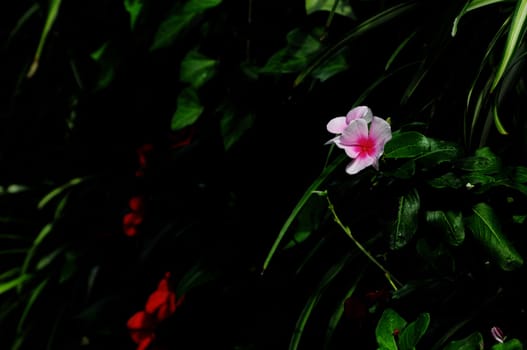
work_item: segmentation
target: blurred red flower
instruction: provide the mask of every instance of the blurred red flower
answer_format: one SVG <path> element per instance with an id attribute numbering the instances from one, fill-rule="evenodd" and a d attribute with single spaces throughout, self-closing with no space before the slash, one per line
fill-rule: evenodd
<path id="1" fill-rule="evenodd" d="M 123 230 L 126 235 L 130 237 L 134 236 L 138 234 L 138 226 L 143 222 L 144 216 L 144 198 L 141 196 L 135 196 L 130 198 L 129 202 L 129 206 L 130 212 L 126 213 L 123 218 Z"/>
<path id="2" fill-rule="evenodd" d="M 184 296 L 178 299 L 174 291 L 170 288 L 169 281 L 171 274 L 167 272 L 159 283 L 157 289 L 148 297 L 144 310 L 137 312 L 128 320 L 127 324 L 132 340 L 138 345 L 137 350 L 147 350 L 155 340 L 155 330 L 158 324 L 172 315 L 184 300 Z"/>

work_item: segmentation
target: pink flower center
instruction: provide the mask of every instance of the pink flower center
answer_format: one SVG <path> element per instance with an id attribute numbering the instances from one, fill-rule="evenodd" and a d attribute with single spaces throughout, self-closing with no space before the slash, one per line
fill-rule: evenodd
<path id="1" fill-rule="evenodd" d="M 359 152 L 359 156 L 358 157 L 360 158 L 368 156 L 372 157 L 375 156 L 375 143 L 372 139 L 368 137 L 365 137 L 358 140 L 358 143 L 356 147 L 357 147 Z"/>

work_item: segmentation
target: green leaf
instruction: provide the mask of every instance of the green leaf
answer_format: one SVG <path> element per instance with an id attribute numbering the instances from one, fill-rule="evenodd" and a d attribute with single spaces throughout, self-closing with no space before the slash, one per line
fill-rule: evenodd
<path id="1" fill-rule="evenodd" d="M 523 259 L 509 241 L 506 236 L 502 233 L 498 218 L 491 207 L 485 203 L 478 203 L 472 208 L 473 214 L 467 218 L 468 226 L 473 233 L 475 238 L 485 247 L 503 270 L 508 271 L 516 269 L 523 264 Z"/>
<path id="2" fill-rule="evenodd" d="M 429 185 L 435 188 L 453 188 L 457 189 L 461 188 L 466 185 L 462 178 L 452 172 L 448 172 L 448 173 L 432 179 L 428 180 Z"/>
<path id="3" fill-rule="evenodd" d="M 462 339 L 458 340 L 451 341 L 448 345 L 443 348 L 443 350 L 484 350 L 484 340 L 482 336 L 479 332 L 475 332 Z"/>
<path id="4" fill-rule="evenodd" d="M 400 166 L 393 171 L 391 172 L 387 172 L 387 174 L 391 175 L 398 178 L 404 179 L 408 179 L 415 175 L 416 169 L 416 163 L 414 159 L 409 159 L 409 160 L 405 162 Z"/>
<path id="5" fill-rule="evenodd" d="M 399 198 L 397 217 L 393 226 L 393 230 L 391 234 L 390 247 L 393 250 L 399 249 L 405 246 L 413 237 L 417 231 L 418 223 L 418 217 L 420 206 L 420 198 L 416 189 L 412 189 L 411 191 Z"/>
<path id="6" fill-rule="evenodd" d="M 52 200 L 56 197 L 60 195 L 65 191 L 83 182 L 86 178 L 73 178 L 65 184 L 58 187 L 54 189 L 47 194 L 41 199 L 37 205 L 38 209 L 42 209 Z"/>
<path id="7" fill-rule="evenodd" d="M 332 266 L 325 274 L 314 292 L 309 297 L 297 321 L 294 332 L 289 345 L 289 350 L 297 350 L 300 342 L 305 326 L 315 307 L 318 303 L 325 289 L 330 283 L 342 270 L 346 266 L 352 256 L 349 254 L 344 256 L 341 260 Z"/>
<path id="8" fill-rule="evenodd" d="M 418 158 L 419 163 L 425 165 L 430 166 L 434 166 L 445 162 L 449 162 L 455 159 L 460 155 L 461 151 L 458 145 L 454 143 L 445 141 L 428 138 L 429 146 L 429 150 L 420 156 Z"/>
<path id="9" fill-rule="evenodd" d="M 152 51 L 172 45 L 180 35 L 184 29 L 186 29 L 196 18 L 207 10 L 217 6 L 223 1 L 219 0 L 188 0 L 183 4 L 176 2 L 174 6 L 170 11 L 168 15 L 159 26 L 154 37 L 154 39 L 149 51 Z"/>
<path id="10" fill-rule="evenodd" d="M 468 157 L 460 160 L 458 167 L 463 170 L 473 172 L 477 172 L 483 174 L 494 174 L 499 172 L 501 168 L 501 162 L 499 158 L 491 151 L 489 147 L 482 147 L 484 148 L 477 149 L 474 156 Z"/>
<path id="11" fill-rule="evenodd" d="M 385 145 L 384 154 L 384 158 L 412 158 L 423 154 L 430 149 L 430 142 L 428 138 L 418 132 L 412 131 L 402 132 L 394 133 L 391 140 Z"/>
<path id="12" fill-rule="evenodd" d="M 473 0 L 467 2 L 458 15 L 454 20 L 451 32 L 452 37 L 456 36 L 458 28 L 459 23 L 462 17 L 466 15 L 467 13 L 476 9 L 480 8 L 497 3 L 510 2 L 510 0 Z"/>
<path id="13" fill-rule="evenodd" d="M 492 93 L 503 77 L 505 72 L 509 67 L 513 55 L 517 49 L 522 43 L 522 39 L 525 33 L 525 23 L 527 19 L 527 0 L 519 0 L 516 4 L 508 34 L 503 55 L 494 78 L 490 91 Z"/>
<path id="14" fill-rule="evenodd" d="M 496 344 L 491 347 L 491 350 L 523 350 L 523 346 L 520 340 L 514 338 L 506 341 L 504 343 L 500 343 Z"/>
<path id="15" fill-rule="evenodd" d="M 321 42 L 311 34 L 302 31 L 301 29 L 296 28 L 287 33 L 287 45 L 285 48 L 281 49 L 270 57 L 264 66 L 260 69 L 260 73 L 275 73 L 284 74 L 297 72 L 305 68 L 309 61 L 313 56 L 321 47 Z"/>
<path id="16" fill-rule="evenodd" d="M 378 345 L 380 350 L 399 350 L 394 336 L 394 331 L 401 331 L 405 327 L 407 323 L 397 312 L 390 308 L 384 309 L 384 311 L 379 320 L 375 330 L 375 334 Z"/>
<path id="17" fill-rule="evenodd" d="M 25 305 L 24 309 L 18 323 L 17 330 L 18 333 L 22 332 L 24 324 L 25 321 L 33 305 L 39 296 L 41 294 L 49 279 L 45 279 L 37 286 L 31 291 L 31 294 Z"/>
<path id="18" fill-rule="evenodd" d="M 353 18 L 354 16 L 353 11 L 351 6 L 350 6 L 348 1 L 338 0 L 306 0 L 305 3 L 306 14 L 309 15 L 315 12 L 320 11 L 324 11 L 333 12 L 344 16 Z"/>
<path id="19" fill-rule="evenodd" d="M 366 20 L 358 25 L 348 33 L 338 42 L 322 52 L 306 67 L 299 73 L 294 82 L 295 87 L 302 83 L 305 78 L 310 75 L 312 71 L 325 62 L 331 57 L 341 50 L 344 46 L 349 44 L 353 40 L 368 32 L 372 31 L 378 27 L 388 23 L 394 19 L 409 11 L 416 6 L 416 2 L 412 1 L 410 1 L 396 5 Z"/>
<path id="20" fill-rule="evenodd" d="M 438 211 L 428 211 L 426 214 L 426 221 L 440 231 L 444 233 L 448 243 L 454 246 L 459 246 L 463 242 L 465 237 L 465 233 L 462 214 L 459 212 L 437 210 Z"/>
<path id="21" fill-rule="evenodd" d="M 189 87 L 182 90 L 178 97 L 176 111 L 173 116 L 171 122 L 171 130 L 176 131 L 182 129 L 195 123 L 203 112 L 204 108 L 201 104 L 197 93 L 195 89 Z"/>
<path id="22" fill-rule="evenodd" d="M 50 0 L 45 22 L 44 26 L 38 45 L 37 49 L 34 56 L 33 61 L 27 73 L 27 78 L 31 78 L 36 72 L 39 66 L 39 61 L 49 33 L 57 17 L 61 4 L 61 0 Z"/>
<path id="23" fill-rule="evenodd" d="M 126 11 L 129 13 L 130 17 L 130 27 L 132 31 L 134 29 L 137 22 L 137 20 L 142 10 L 144 3 L 143 5 L 143 0 L 124 0 L 124 4 Z"/>
<path id="24" fill-rule="evenodd" d="M 193 88 L 198 89 L 214 76 L 216 71 L 217 61 L 207 57 L 195 50 L 190 50 L 181 62 L 180 75 L 180 80 L 191 85 Z"/>
<path id="25" fill-rule="evenodd" d="M 455 272 L 455 260 L 451 253 L 450 249 L 448 249 L 443 242 L 433 245 L 423 238 L 417 240 L 416 246 L 416 250 L 419 256 L 426 262 L 434 269 L 443 275 L 444 274 L 450 274 Z"/>
<path id="26" fill-rule="evenodd" d="M 224 148 L 227 152 L 235 143 L 239 141 L 246 132 L 253 126 L 255 119 L 254 114 L 248 113 L 244 115 L 239 115 L 231 108 L 225 107 L 221 107 L 218 112 L 223 114 L 220 121 L 220 127 L 223 140 Z"/>
<path id="27" fill-rule="evenodd" d="M 12 280 L 5 282 L 1 282 L 0 285 L 0 295 L 14 288 L 19 286 L 24 282 L 30 278 L 31 278 L 31 275 L 27 274 L 23 274 L 21 275 L 20 275 L 16 278 Z"/>
<path id="28" fill-rule="evenodd" d="M 311 196 L 310 199 L 302 209 L 296 219 L 295 232 L 292 239 L 285 245 L 283 249 L 287 249 L 299 244 L 308 238 L 313 232 L 317 230 L 319 226 L 324 213 L 327 212 L 327 201 L 322 196 Z"/>
<path id="29" fill-rule="evenodd" d="M 399 350 L 415 350 L 417 344 L 422 337 L 426 332 L 428 328 L 430 321 L 430 315 L 427 313 L 421 313 L 416 320 L 412 322 L 408 325 L 400 332 L 399 337 Z"/>
<path id="30" fill-rule="evenodd" d="M 348 64 L 344 53 L 336 55 L 331 58 L 326 62 L 313 71 L 311 75 L 315 78 L 323 82 L 335 75 L 339 73 L 348 69 Z"/>
<path id="31" fill-rule="evenodd" d="M 334 170 L 347 159 L 348 159 L 346 155 L 342 155 L 337 158 L 328 166 L 322 172 L 309 187 L 304 193 L 282 226 L 279 233 L 272 246 L 263 264 L 262 273 L 266 270 L 270 262 L 282 240 L 302 208 L 306 203 L 314 191 L 318 190 L 319 187 Z"/>

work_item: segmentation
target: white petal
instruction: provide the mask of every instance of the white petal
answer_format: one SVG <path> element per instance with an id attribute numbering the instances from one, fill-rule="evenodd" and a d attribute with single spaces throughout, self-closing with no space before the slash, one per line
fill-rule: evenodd
<path id="1" fill-rule="evenodd" d="M 374 158 L 368 157 L 364 157 L 362 158 L 358 158 L 356 159 L 352 162 L 348 164 L 346 168 L 346 172 L 351 175 L 357 174 L 359 172 L 365 168 L 373 164 L 374 162 Z"/>
<path id="2" fill-rule="evenodd" d="M 392 138 L 392 134 L 390 124 L 383 119 L 378 117 L 373 117 L 373 120 L 370 126 L 369 136 L 372 138 L 375 143 L 377 151 L 377 157 L 381 156 L 384 150 L 384 145 Z"/>
<path id="3" fill-rule="evenodd" d="M 347 113 L 346 118 L 346 122 L 349 124 L 352 120 L 363 119 L 367 122 L 369 123 L 372 119 L 373 114 L 370 108 L 366 106 L 359 106 L 352 109 Z"/>
<path id="4" fill-rule="evenodd" d="M 327 125 L 327 130 L 332 133 L 337 134 L 341 134 L 348 125 L 346 121 L 346 117 L 337 117 L 330 120 Z"/>
<path id="5" fill-rule="evenodd" d="M 340 142 L 341 144 L 350 146 L 354 145 L 358 145 L 360 140 L 368 137 L 368 129 L 367 122 L 363 119 L 358 119 L 351 122 L 348 126 L 343 132 L 340 138 Z"/>

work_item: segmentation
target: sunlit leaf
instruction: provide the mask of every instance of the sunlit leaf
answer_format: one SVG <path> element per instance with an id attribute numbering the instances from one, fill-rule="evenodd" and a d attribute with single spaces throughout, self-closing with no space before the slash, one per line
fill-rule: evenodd
<path id="1" fill-rule="evenodd" d="M 200 102 L 199 97 L 195 89 L 189 87 L 182 90 L 177 99 L 177 104 L 176 111 L 173 116 L 171 122 L 171 130 L 174 131 L 180 130 L 195 123 L 201 115 L 204 109 L 204 108 Z"/>
<path id="2" fill-rule="evenodd" d="M 130 17 L 130 27 L 133 31 L 137 22 L 137 20 L 142 10 L 144 3 L 143 5 L 143 0 L 124 0 L 124 5 L 127 12 L 129 13 Z"/>
<path id="3" fill-rule="evenodd" d="M 177 2 L 163 21 L 158 28 L 150 48 L 151 51 L 170 46 L 178 38 L 182 31 L 188 27 L 192 22 L 196 18 L 207 10 L 217 6 L 223 1 L 219 0 L 188 0 L 183 4 Z"/>
<path id="4" fill-rule="evenodd" d="M 430 149 L 430 142 L 428 138 L 418 132 L 412 131 L 402 132 L 394 133 L 392 139 L 385 145 L 384 156 L 386 158 L 409 158 L 416 157 L 425 153 Z"/>
<path id="5" fill-rule="evenodd" d="M 513 15 L 503 53 L 503 56 L 497 69 L 490 91 L 493 92 L 502 79 L 505 72 L 509 67 L 511 59 L 516 50 L 521 43 L 520 39 L 524 36 L 526 28 L 525 27 L 525 23 L 527 19 L 527 0 L 518 0 Z"/>
<path id="6" fill-rule="evenodd" d="M 376 340 L 381 350 L 398 350 L 397 342 L 394 336 L 394 331 L 397 330 L 401 331 L 405 327 L 407 323 L 405 319 L 400 316 L 396 311 L 390 308 L 386 308 L 383 312 L 380 318 L 376 327 L 375 332 Z"/>
<path id="7" fill-rule="evenodd" d="M 468 226 L 476 238 L 489 252 L 503 270 L 507 271 L 516 269 L 523 264 L 523 259 L 501 230 L 500 223 L 498 218 L 491 207 L 485 203 L 478 203 L 472 208 L 473 214 L 467 218 Z"/>
<path id="8" fill-rule="evenodd" d="M 429 326 L 430 322 L 430 315 L 427 313 L 422 313 L 418 315 L 417 319 L 406 326 L 400 333 L 398 342 L 399 350 L 415 350 L 417 344 L 425 334 Z"/>
<path id="9" fill-rule="evenodd" d="M 484 340 L 482 336 L 479 332 L 475 332 L 462 339 L 452 341 L 443 348 L 443 350 L 484 350 Z"/>
<path id="10" fill-rule="evenodd" d="M 333 12 L 343 16 L 350 17 L 354 18 L 353 10 L 348 1 L 340 0 L 306 0 L 305 3 L 306 14 L 309 15 L 315 12 L 320 11 L 324 11 Z"/>
<path id="11" fill-rule="evenodd" d="M 209 58 L 195 50 L 190 50 L 181 62 L 180 75 L 180 79 L 181 81 L 189 84 L 196 89 L 197 89 L 203 85 L 214 76 L 216 69 L 217 61 Z"/>
<path id="12" fill-rule="evenodd" d="M 462 214 L 459 212 L 455 212 L 450 210 L 446 211 L 438 210 L 436 211 L 427 211 L 426 216 L 426 221 L 440 231 L 444 233 L 448 243 L 454 246 L 458 246 L 464 241 L 465 237 L 465 233 Z"/>

